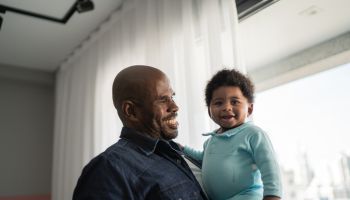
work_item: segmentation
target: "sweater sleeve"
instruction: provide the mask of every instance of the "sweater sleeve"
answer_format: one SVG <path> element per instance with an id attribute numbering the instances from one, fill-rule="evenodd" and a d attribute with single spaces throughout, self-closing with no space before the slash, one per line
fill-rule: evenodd
<path id="1" fill-rule="evenodd" d="M 279 166 L 277 161 L 273 147 L 270 140 L 265 132 L 260 129 L 254 129 L 252 135 L 250 139 L 250 145 L 252 150 L 253 158 L 257 166 L 261 173 L 264 189 L 264 196 L 270 195 L 275 196 L 282 197 L 282 186 Z"/>
<path id="2" fill-rule="evenodd" d="M 188 156 L 193 159 L 198 160 L 196 161 L 202 162 L 204 154 L 204 151 L 206 147 L 209 140 L 209 139 L 205 141 L 203 147 L 203 151 L 197 150 L 194 149 L 188 146 L 185 146 L 183 150 L 184 154 Z"/>

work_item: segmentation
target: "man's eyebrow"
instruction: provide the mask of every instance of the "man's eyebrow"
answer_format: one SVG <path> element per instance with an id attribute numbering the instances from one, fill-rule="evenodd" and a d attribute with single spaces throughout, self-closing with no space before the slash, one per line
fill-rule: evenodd
<path id="1" fill-rule="evenodd" d="M 164 99 L 171 98 L 167 95 L 162 95 L 158 96 L 158 99 Z"/>
<path id="2" fill-rule="evenodd" d="M 173 98 L 171 97 L 175 96 L 175 92 L 172 92 L 170 96 L 166 95 L 168 94 L 158 96 L 158 99 L 162 99 Z"/>

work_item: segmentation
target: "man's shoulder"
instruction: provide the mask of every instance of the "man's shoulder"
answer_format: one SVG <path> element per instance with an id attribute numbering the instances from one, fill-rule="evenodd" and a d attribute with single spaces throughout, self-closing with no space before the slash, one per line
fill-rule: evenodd
<path id="1" fill-rule="evenodd" d="M 140 148 L 140 147 L 133 143 L 129 141 L 124 139 L 121 139 L 116 143 L 107 148 L 104 152 L 97 156 L 98 157 L 102 157 L 98 159 L 104 160 L 110 165 L 113 167 L 118 164 L 118 168 L 127 168 L 132 171 L 135 170 L 137 171 L 141 169 L 145 169 L 152 161 L 152 159 L 143 152 Z"/>
<path id="2" fill-rule="evenodd" d="M 120 155 L 123 155 L 122 151 L 123 152 L 124 150 L 119 147 L 118 143 L 116 143 L 107 148 L 107 149 L 91 159 L 89 163 L 87 164 L 85 168 L 93 168 L 98 165 L 106 165 L 110 162 L 108 161 L 116 161 L 120 160 Z"/>
<path id="3" fill-rule="evenodd" d="M 112 145 L 108 147 L 105 151 L 101 153 L 97 156 L 94 158 L 101 160 L 106 160 L 113 163 L 117 161 L 121 163 L 123 163 L 123 161 L 132 159 L 135 157 L 132 155 L 140 154 L 140 152 L 138 151 L 136 146 L 129 142 L 123 139 L 120 139 L 119 141 Z"/>
<path id="4" fill-rule="evenodd" d="M 119 141 L 114 144 L 110 146 L 103 152 L 98 156 L 101 156 L 106 158 L 117 157 L 119 158 L 122 154 L 123 156 L 125 152 L 129 151 L 130 146 L 126 145 L 127 142 L 121 139 Z"/>
<path id="5" fill-rule="evenodd" d="M 121 140 L 107 148 L 105 151 L 96 156 L 92 159 L 90 161 L 84 168 L 82 174 L 85 175 L 93 173 L 99 173 L 108 169 L 114 173 L 118 173 L 127 174 L 128 176 L 132 176 L 136 175 L 141 174 L 147 164 L 141 154 L 136 151 L 138 150 L 134 148 L 133 145 L 128 144 L 124 141 Z"/>
<path id="6" fill-rule="evenodd" d="M 127 155 L 127 152 L 129 152 L 129 149 L 124 147 L 125 146 L 121 145 L 120 141 L 119 141 L 114 144 L 110 146 L 104 151 L 99 154 L 90 160 L 90 161 L 87 165 L 87 166 L 100 164 L 107 164 L 111 162 L 119 162 L 119 161 L 124 159 L 125 155 Z"/>

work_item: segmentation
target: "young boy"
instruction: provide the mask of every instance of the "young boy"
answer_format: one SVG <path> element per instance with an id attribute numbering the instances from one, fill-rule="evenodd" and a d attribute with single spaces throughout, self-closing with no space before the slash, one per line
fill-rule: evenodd
<path id="1" fill-rule="evenodd" d="M 253 113 L 254 91 L 254 85 L 248 78 L 238 71 L 233 69 L 231 70 L 224 69 L 216 73 L 208 83 L 205 90 L 206 102 L 211 119 L 221 127 L 210 133 L 202 135 L 212 136 L 204 142 L 204 151 L 196 151 L 187 146 L 183 148 L 184 154 L 202 163 L 202 174 L 203 186 L 210 199 L 215 200 L 276 200 L 280 199 L 282 195 L 281 180 L 278 164 L 275 157 L 272 145 L 266 133 L 247 119 Z"/>

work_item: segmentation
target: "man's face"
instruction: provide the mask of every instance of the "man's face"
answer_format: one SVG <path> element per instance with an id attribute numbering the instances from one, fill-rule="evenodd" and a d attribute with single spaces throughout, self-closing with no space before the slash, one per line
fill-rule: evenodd
<path id="1" fill-rule="evenodd" d="M 178 133 L 178 123 L 176 119 L 178 107 L 174 101 L 173 98 L 175 94 L 172 89 L 170 85 L 169 80 L 163 75 L 159 75 L 161 76 L 156 76 L 147 82 L 145 88 L 147 88 L 147 94 L 143 100 L 142 105 L 140 108 L 141 114 L 140 121 L 141 125 L 146 129 L 146 132 L 155 138 L 161 138 L 166 140 L 170 140 L 176 138 Z"/>

